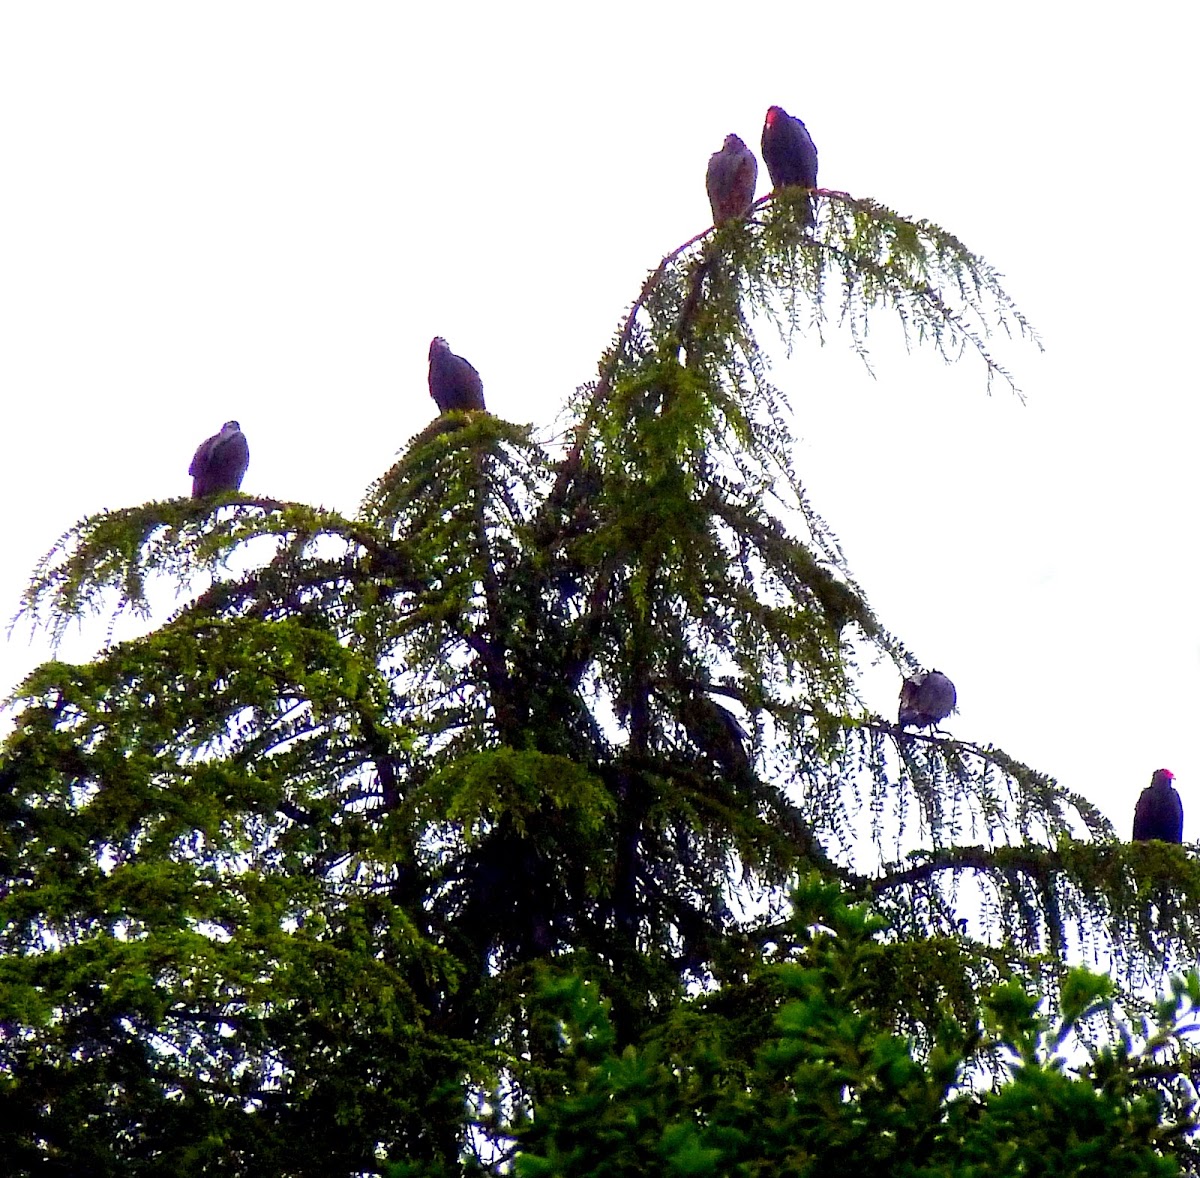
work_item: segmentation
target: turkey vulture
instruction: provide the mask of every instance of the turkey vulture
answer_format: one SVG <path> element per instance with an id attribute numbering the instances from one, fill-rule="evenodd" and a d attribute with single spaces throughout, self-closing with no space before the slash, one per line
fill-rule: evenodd
<path id="1" fill-rule="evenodd" d="M 750 760 L 746 748 L 749 736 L 734 714 L 698 689 L 683 696 L 680 705 L 680 718 L 691 740 L 730 777 L 741 777 L 750 771 Z"/>
<path id="2" fill-rule="evenodd" d="M 951 680 L 940 671 L 930 670 L 905 679 L 901 687 L 898 725 L 902 728 L 909 726 L 920 727 L 935 726 L 950 715 L 956 708 L 956 690 Z"/>
<path id="3" fill-rule="evenodd" d="M 771 106 L 767 112 L 761 140 L 762 155 L 775 191 L 786 187 L 797 186 L 811 189 L 817 186 L 818 157 L 816 149 L 804 123 L 799 119 L 789 115 L 780 106 Z M 812 224 L 811 202 L 807 202 L 805 224 Z"/>
<path id="4" fill-rule="evenodd" d="M 758 168 L 755 156 L 737 135 L 730 134 L 725 137 L 722 149 L 711 156 L 707 168 L 706 184 L 715 226 L 730 220 L 745 217 L 753 204 Z"/>
<path id="5" fill-rule="evenodd" d="M 467 360 L 453 353 L 443 338 L 437 337 L 432 340 L 429 351 L 429 367 L 428 380 L 430 393 L 442 414 L 454 411 L 485 410 L 482 383 L 478 373 Z"/>
<path id="6" fill-rule="evenodd" d="M 1180 796 L 1171 783 L 1174 777 L 1173 773 L 1166 769 L 1159 769 L 1153 773 L 1150 785 L 1141 792 L 1135 808 L 1132 837 L 1134 841 L 1159 840 L 1178 844 L 1182 842 L 1183 810 Z"/>
<path id="7" fill-rule="evenodd" d="M 196 450 L 188 472 L 193 478 L 192 498 L 200 498 L 220 492 L 237 491 L 240 487 L 249 462 L 248 444 L 238 422 L 234 420 L 226 422 L 219 433 L 207 438 Z"/>

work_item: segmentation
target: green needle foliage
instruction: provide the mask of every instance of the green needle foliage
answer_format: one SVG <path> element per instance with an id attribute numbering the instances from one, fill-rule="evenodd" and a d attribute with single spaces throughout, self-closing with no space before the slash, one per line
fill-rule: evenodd
<path id="1" fill-rule="evenodd" d="M 506 1170 L 519 1147 L 525 1172 L 607 1173 L 604 1142 L 625 1151 L 630 1083 L 658 1102 L 632 1155 L 690 1173 L 820 1172 L 819 1127 L 845 1167 L 896 1155 L 902 1141 L 941 1166 L 953 1141 L 998 1155 L 1023 1133 L 1019 1104 L 1044 1072 L 1052 1101 L 1080 1100 L 1079 1147 L 1125 1149 L 1143 1173 L 1171 1173 L 1191 1111 L 1174 1087 L 1189 1066 L 1169 1010 L 1143 1036 L 1070 1075 L 1051 1061 L 1027 986 L 1076 1022 L 1081 975 L 1063 974 L 1063 954 L 1084 950 L 1110 961 L 1126 1008 L 1200 950 L 1198 868 L 1179 847 L 1123 846 L 1091 804 L 996 748 L 899 730 L 862 703 L 857 668 L 865 658 L 911 672 L 918 663 L 877 618 L 792 468 L 788 404 L 769 380 L 758 334 L 846 328 L 860 353 L 881 315 L 949 359 L 976 357 L 988 381 L 1010 378 L 990 349 L 994 331 L 1036 339 L 987 266 L 949 234 L 866 201 L 830 193 L 810 233 L 787 195 L 671 253 L 647 279 L 590 383 L 570 398 L 567 441 L 555 449 L 488 413 L 451 414 L 432 423 L 370 487 L 357 516 L 244 495 L 153 503 L 85 519 L 36 568 L 22 613 L 57 636 L 74 620 L 127 609 L 149 616 L 155 586 L 177 590 L 186 603 L 145 638 L 109 646 L 89 665 L 44 664 L 14 694 L 14 729 L 0 753 L 0 1146 L 11 1174 L 446 1174 Z M 995 1100 L 957 1101 L 956 1086 L 999 1066 L 1002 1041 L 1020 1056 Z M 788 890 L 814 872 L 821 901 L 789 916 Z M 713 1118 L 687 1120 L 670 1110 L 699 1100 Z M 813 922 L 833 923 L 836 941 L 813 940 Z M 795 1068 L 816 1086 L 797 1103 Z"/>

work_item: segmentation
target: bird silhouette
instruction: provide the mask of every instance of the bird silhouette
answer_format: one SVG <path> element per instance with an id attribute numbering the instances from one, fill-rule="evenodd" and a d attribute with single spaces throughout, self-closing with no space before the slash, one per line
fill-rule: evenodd
<path id="1" fill-rule="evenodd" d="M 1174 776 L 1170 770 L 1158 769 L 1153 773 L 1150 785 L 1141 792 L 1135 808 L 1132 837 L 1133 841 L 1159 840 L 1178 844 L 1182 842 L 1183 810 L 1180 795 L 1172 784 Z"/>
<path id="2" fill-rule="evenodd" d="M 767 111 L 762 136 L 762 155 L 775 191 L 794 186 L 812 189 L 817 186 L 818 155 L 804 122 L 789 114 L 779 106 L 771 106 Z M 804 223 L 811 224 L 813 220 L 811 201 L 806 201 Z"/>
<path id="3" fill-rule="evenodd" d="M 683 695 L 680 704 L 680 718 L 692 741 L 731 778 L 742 778 L 750 771 L 750 758 L 747 752 L 748 734 L 736 717 L 726 708 L 717 703 L 700 689 Z"/>
<path id="4" fill-rule="evenodd" d="M 936 670 L 921 672 L 904 680 L 901 688 L 898 721 L 900 727 L 934 727 L 956 710 L 957 699 L 955 686 L 947 676 Z"/>
<path id="5" fill-rule="evenodd" d="M 481 379 L 477 371 L 468 361 L 452 352 L 444 338 L 435 337 L 430 344 L 428 381 L 430 393 L 442 415 L 453 411 L 484 410 L 485 406 Z"/>
<path id="6" fill-rule="evenodd" d="M 737 135 L 729 134 L 725 138 L 722 148 L 710 157 L 706 177 L 706 186 L 715 225 L 720 225 L 729 220 L 745 217 L 753 204 L 758 170 L 757 161 L 753 153 Z"/>
<path id="7" fill-rule="evenodd" d="M 195 452 L 188 472 L 193 478 L 192 498 L 200 498 L 221 492 L 237 491 L 240 487 L 249 462 L 248 444 L 238 422 L 233 420 L 225 423 L 220 432 L 204 440 Z"/>

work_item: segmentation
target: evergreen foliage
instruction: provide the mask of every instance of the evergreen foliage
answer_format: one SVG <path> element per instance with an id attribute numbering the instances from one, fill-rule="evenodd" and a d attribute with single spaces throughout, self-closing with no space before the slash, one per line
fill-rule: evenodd
<path id="1" fill-rule="evenodd" d="M 755 966 L 748 977 L 713 996 L 681 1003 L 640 1044 L 621 1049 L 597 990 L 574 976 L 546 981 L 543 1001 L 559 1013 L 564 1045 L 561 1089 L 538 1106 L 537 1119 L 524 1130 L 514 1172 L 522 1178 L 550 1175 L 843 1175 L 867 1173 L 920 1178 L 1001 1178 L 1008 1175 L 1174 1176 L 1194 1107 L 1191 1096 L 1162 1086 L 1162 1059 L 1177 1055 L 1200 996 L 1200 978 L 1193 972 L 1143 1027 L 1141 1043 L 1126 1027 L 1115 1044 L 1085 1052 L 1073 1067 L 1066 1054 L 1079 1026 L 1108 1006 L 1110 979 L 1077 968 L 1063 982 L 1061 1018 L 1052 1020 L 1017 981 L 998 984 L 983 994 L 977 1016 L 963 1020 L 946 1011 L 935 1025 L 931 1045 L 920 1054 L 882 1018 L 877 986 L 898 946 L 878 938 L 887 923 L 845 903 L 836 888 L 813 877 L 799 890 L 792 927 L 797 953 L 791 959 Z M 1004 1080 L 995 1087 L 970 1085 L 969 1063 L 983 1054 L 992 1055 Z"/>
<path id="2" fill-rule="evenodd" d="M 582 1173 L 635 1172 L 604 1160 L 606 1125 L 642 1086 L 653 1106 L 643 1141 L 612 1140 L 679 1173 L 719 1173 L 727 1158 L 766 1159 L 826 1121 L 849 1166 L 918 1136 L 937 1175 L 953 1141 L 984 1156 L 1036 1132 L 1020 1109 L 1038 1083 L 1055 1109 L 1077 1100 L 1082 1148 L 1127 1150 L 1134 1173 L 1171 1173 L 1192 1111 L 1171 1085 L 1187 1072 L 1169 1006 L 1139 1052 L 1126 1045 L 1068 1077 L 1019 982 L 1037 986 L 1074 1023 L 1091 980 L 1061 973 L 1062 954 L 1079 947 L 1111 957 L 1126 1002 L 1200 949 L 1197 867 L 1179 847 L 1121 845 L 1092 805 L 996 748 L 905 732 L 867 709 L 858 691 L 859 662 L 884 658 L 908 674 L 918 663 L 877 619 L 792 467 L 787 402 L 769 380 L 758 331 L 816 331 L 841 322 L 865 356 L 868 321 L 895 313 L 909 341 L 980 359 L 988 382 L 1011 379 L 990 348 L 994 330 L 1035 338 L 990 269 L 948 233 L 844 194 L 825 194 L 814 231 L 802 231 L 800 198 L 785 195 L 671 253 L 648 278 L 589 385 L 577 391 L 562 452 L 486 412 L 450 413 L 434 422 L 370 488 L 357 516 L 244 495 L 153 503 L 85 519 L 35 569 L 23 612 L 53 633 L 100 610 L 149 611 L 156 580 L 188 593 L 186 604 L 147 637 L 109 646 L 89 665 L 44 664 L 15 693 L 15 729 L 0 755 L 4 831 L 0 849 L 0 1144 L 14 1174 L 437 1174 L 500 1168 L 525 1141 L 524 1173 L 561 1172 L 562 1134 L 595 1133 Z M 994 1101 L 951 1092 L 1004 1041 L 1020 1059 Z M 788 917 L 787 888 L 811 871 L 822 903 Z M 729 1106 L 710 1124 L 677 1116 L 692 1097 Z M 810 1098 L 794 1083 L 797 1066 L 820 1079 Z M 833 942 L 804 931 L 817 918 L 834 922 Z M 544 1006 L 548 976 L 570 1015 Z M 838 889 L 871 904 L 878 918 L 843 904 Z"/>

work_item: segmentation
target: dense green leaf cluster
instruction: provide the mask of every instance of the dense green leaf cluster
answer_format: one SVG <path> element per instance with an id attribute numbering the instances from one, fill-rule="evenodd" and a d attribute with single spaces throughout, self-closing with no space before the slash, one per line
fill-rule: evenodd
<path id="1" fill-rule="evenodd" d="M 646 1175 L 891 1175 L 897 1178 L 1000 1178 L 1033 1175 L 1166 1178 L 1197 1159 L 1184 1140 L 1195 1106 L 1191 1096 L 1161 1087 L 1161 1060 L 1176 1052 L 1200 1001 L 1200 978 L 1195 973 L 1157 1008 L 1157 1022 L 1136 1048 L 1127 1030 L 1118 1044 L 1067 1058 L 1077 1025 L 1108 1005 L 1110 979 L 1079 969 L 1066 975 L 1059 1020 L 1051 1020 L 1018 982 L 1000 983 L 982 996 L 980 1018 L 958 1019 L 947 1011 L 936 1025 L 931 1045 L 920 1055 L 880 1017 L 875 978 L 896 948 L 878 936 L 885 922 L 845 903 L 836 888 L 812 879 L 798 892 L 794 924 L 799 944 L 792 961 L 757 968 L 748 980 L 713 997 L 685 1002 L 639 1043 L 621 1048 L 597 988 L 571 977 L 546 982 L 542 1000 L 559 1014 L 564 1047 L 560 1088 L 538 1106 L 537 1120 L 523 1130 L 514 1172 L 522 1178 L 569 1174 L 616 1178 Z M 986 1085 L 971 1064 L 986 1052 L 1000 1059 L 998 1082 Z"/>

